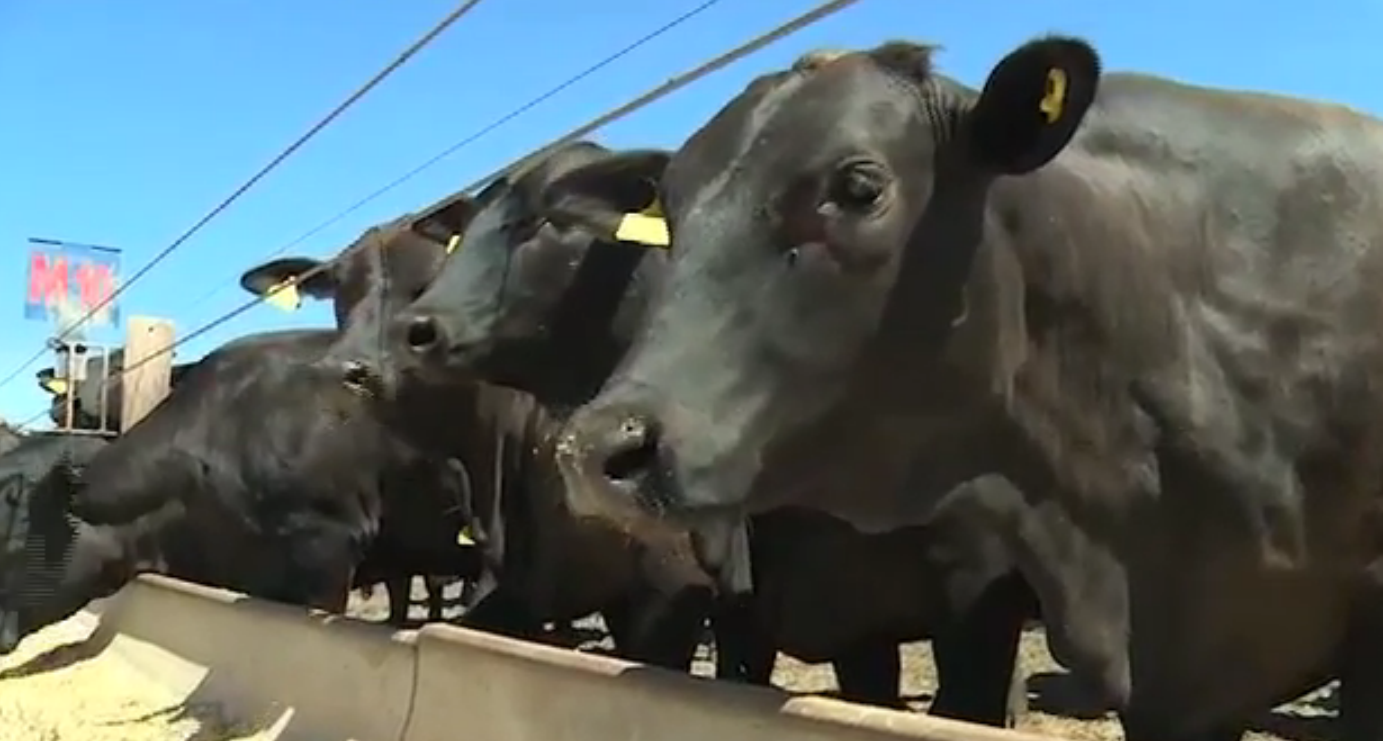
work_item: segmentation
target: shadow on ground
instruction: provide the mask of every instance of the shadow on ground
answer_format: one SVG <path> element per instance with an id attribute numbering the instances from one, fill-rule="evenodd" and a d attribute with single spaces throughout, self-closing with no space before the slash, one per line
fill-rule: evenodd
<path id="1" fill-rule="evenodd" d="M 59 645 L 38 654 L 19 665 L 0 671 L 0 681 L 35 676 L 63 669 L 97 657 L 110 644 L 112 636 L 97 630 L 89 637 L 83 640 Z"/>
<path id="2" fill-rule="evenodd" d="M 270 728 L 277 721 L 276 717 L 267 716 L 251 720 L 230 718 L 220 704 L 215 702 L 189 700 L 162 709 L 102 724 L 108 727 L 136 727 L 142 724 L 153 722 L 168 724 L 177 724 L 188 719 L 194 720 L 198 728 L 183 741 L 222 741 L 229 738 L 239 738 L 251 735 Z"/>

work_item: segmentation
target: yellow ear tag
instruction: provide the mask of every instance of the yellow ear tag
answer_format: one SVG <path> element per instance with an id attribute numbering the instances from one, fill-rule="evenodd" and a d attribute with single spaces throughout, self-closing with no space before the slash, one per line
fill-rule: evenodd
<path id="1" fill-rule="evenodd" d="M 68 389 L 68 385 L 66 379 L 56 378 L 52 378 L 40 384 L 44 390 L 53 395 L 61 395 L 66 393 Z"/>
<path id="2" fill-rule="evenodd" d="M 285 281 L 271 287 L 265 294 L 265 302 L 286 312 L 293 312 L 301 306 L 301 297 L 295 285 Z"/>
<path id="3" fill-rule="evenodd" d="M 462 528 L 458 533 L 456 541 L 458 545 L 467 546 L 474 546 L 476 541 L 471 537 L 469 526 Z"/>
<path id="4" fill-rule="evenodd" d="M 664 217 L 664 214 L 659 200 L 656 199 L 641 211 L 639 213 L 643 215 L 660 219 Z"/>
<path id="5" fill-rule="evenodd" d="M 461 238 L 461 234 L 453 234 L 447 242 L 445 249 L 445 254 L 450 255 L 456 250 L 460 242 Z"/>
<path id="6" fill-rule="evenodd" d="M 1059 68 L 1053 68 L 1048 70 L 1045 93 L 1039 104 L 1039 109 L 1045 116 L 1048 123 L 1054 123 L 1062 115 L 1067 89 L 1067 77 L 1065 71 Z"/>
<path id="7" fill-rule="evenodd" d="M 671 243 L 666 223 L 662 218 L 650 216 L 640 213 L 630 213 L 623 216 L 615 233 L 615 238 L 621 241 L 640 243 L 645 245 L 665 247 Z"/>

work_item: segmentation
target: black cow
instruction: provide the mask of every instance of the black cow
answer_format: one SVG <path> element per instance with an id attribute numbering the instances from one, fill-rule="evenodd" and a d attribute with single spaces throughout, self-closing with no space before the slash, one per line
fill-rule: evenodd
<path id="1" fill-rule="evenodd" d="M 85 378 L 77 381 L 57 377 L 52 367 L 41 369 L 35 373 L 39 386 L 51 395 L 50 419 L 57 425 L 65 425 L 67 421 L 67 398 L 72 397 L 72 429 L 81 430 L 119 432 L 122 424 L 123 383 L 109 381 L 118 377 L 123 369 L 123 348 L 112 348 L 107 354 L 97 353 L 88 355 L 84 360 L 86 367 Z M 173 364 L 170 374 L 170 385 L 176 385 L 191 364 Z M 101 414 L 103 393 L 105 397 L 105 416 Z"/>
<path id="2" fill-rule="evenodd" d="M 393 397 L 382 413 L 421 446 L 465 460 L 471 480 L 472 537 L 480 544 L 486 566 L 474 605 L 462 619 L 468 626 L 528 639 L 539 639 L 542 622 L 565 624 L 596 611 L 601 614 L 620 656 L 683 671 L 689 669 L 714 597 L 713 581 L 697 564 L 686 534 L 672 530 L 643 532 L 635 539 L 618 530 L 565 517 L 565 492 L 552 450 L 561 422 L 529 393 L 465 381 L 407 390 Z"/>
<path id="3" fill-rule="evenodd" d="M 105 533 L 70 517 L 65 498 L 71 490 L 67 480 L 79 473 L 106 444 L 104 439 L 35 432 L 20 439 L 16 446 L 0 455 L 0 583 L 0 656 L 12 652 L 26 635 L 79 609 L 86 601 L 77 602 L 77 595 L 61 594 L 56 601 L 49 597 L 56 585 L 91 574 L 94 580 L 99 580 L 102 565 L 116 546 Z M 55 550 L 44 547 L 51 541 L 49 533 L 67 532 L 71 549 Z"/>
<path id="4" fill-rule="evenodd" d="M 455 533 L 468 521 L 462 478 L 389 435 L 370 412 L 368 401 L 340 385 L 338 375 L 324 376 L 312 365 L 337 337 L 333 329 L 267 333 L 239 339 L 202 358 L 150 414 L 91 459 L 81 478 L 43 487 L 30 509 L 45 513 L 45 527 L 30 523 L 28 539 L 57 561 L 36 572 L 34 564 L 6 564 L 7 577 L 43 581 L 47 588 L 17 593 L 20 605 L 3 605 L 29 615 L 21 634 L 66 616 L 89 600 L 108 594 L 140 571 L 154 571 L 285 602 L 342 612 L 357 564 L 372 557 L 415 558 L 409 565 L 434 574 L 475 571 L 475 550 L 454 548 Z M 60 554 L 81 551 L 85 538 L 95 538 L 102 557 L 68 563 Z M 450 530 L 452 540 L 415 540 L 414 534 Z"/>
<path id="5" fill-rule="evenodd" d="M 462 197 L 447 201 L 423 216 L 407 214 L 391 222 L 370 228 L 343 251 L 330 267 L 312 275 L 295 287 L 294 291 L 315 299 L 333 299 L 337 326 L 342 330 L 390 313 L 405 305 L 415 289 L 400 287 L 399 298 L 372 290 L 371 286 L 386 284 L 386 276 L 433 275 L 440 263 L 447 237 L 463 229 L 471 214 L 471 201 Z M 306 257 L 289 257 L 276 259 L 247 270 L 240 280 L 242 287 L 252 294 L 263 295 L 279 284 L 319 267 L 322 261 Z M 406 620 L 414 572 L 398 572 L 393 563 L 375 562 L 361 574 L 360 581 L 368 584 L 372 578 L 383 581 L 389 596 L 391 624 L 400 624 Z M 443 588 L 455 575 L 422 574 L 428 597 L 429 620 L 436 621 L 442 618 Z M 433 533 L 451 541 L 455 540 L 456 532 L 448 534 Z"/>
<path id="6" fill-rule="evenodd" d="M 123 369 L 123 348 L 113 348 L 106 357 L 90 354 L 84 361 L 87 367 L 85 377 L 76 381 L 57 377 L 52 367 L 36 372 L 39 385 L 53 397 L 50 415 L 55 424 L 64 425 L 67 418 L 66 401 L 70 394 L 73 400 L 72 428 L 79 430 L 104 430 L 117 433 L 122 425 L 122 383 L 118 380 Z M 384 526 L 387 540 L 359 565 L 354 575 L 354 585 L 363 589 L 383 581 L 390 596 L 389 624 L 402 626 L 407 622 L 411 593 L 412 572 L 401 572 L 407 562 L 423 557 L 413 553 L 408 541 L 401 535 L 395 536 L 396 527 Z M 429 620 L 440 621 L 443 614 L 443 588 L 451 580 L 440 577 L 424 576 Z M 193 363 L 173 364 L 170 375 L 170 386 L 176 386 Z M 427 524 L 434 532 L 445 520 L 417 518 L 418 522 Z M 100 413 L 102 394 L 105 394 L 106 413 L 103 419 Z"/>
<path id="7" fill-rule="evenodd" d="M 900 486 L 918 455 L 965 443 L 967 473 L 1000 473 L 1070 524 L 1061 538 L 1080 557 L 1030 563 L 1046 614 L 1054 589 L 1080 583 L 1086 598 L 1069 620 L 1049 620 L 1051 640 L 1111 651 L 1102 675 L 1131 741 L 1236 738 L 1252 715 L 1336 675 L 1346 739 L 1383 739 L 1383 585 L 1378 570 L 1383 514 L 1378 486 L 1383 376 L 1383 124 L 1348 109 L 1262 94 L 1214 90 L 1141 75 L 1104 75 L 1096 52 L 1082 40 L 1054 35 L 1025 43 L 999 61 L 979 91 L 935 73 L 928 47 L 898 42 L 755 81 L 688 140 L 666 169 L 664 205 L 677 246 L 666 293 L 626 361 L 598 398 L 573 416 L 561 447 L 577 510 L 626 522 L 653 513 L 703 526 L 706 560 L 743 572 L 730 547 L 744 514 L 787 501 L 861 518 L 864 507 L 925 511 L 924 489 Z M 877 493 L 918 492 L 911 501 L 846 500 L 820 481 L 881 481 Z"/>
<path id="8" fill-rule="evenodd" d="M 460 250 L 429 290 L 393 323 L 392 373 L 405 388 L 460 372 L 523 388 L 560 408 L 591 398 L 622 356 L 665 272 L 666 254 L 618 238 L 623 215 L 648 208 L 668 153 L 651 151 L 616 154 L 588 142 L 555 151 L 542 165 L 483 190 Z M 937 635 L 944 690 L 933 707 L 937 713 L 1002 724 L 1022 619 L 1034 612 L 1031 596 L 996 535 L 976 535 L 984 521 L 1014 509 L 1022 498 L 1002 481 L 993 480 L 956 492 L 955 503 L 931 525 L 883 535 L 863 535 L 831 517 L 802 509 L 756 517 L 751 546 L 764 584 L 749 607 L 758 619 L 745 623 L 734 609 L 717 615 L 718 675 L 767 683 L 777 648 L 807 661 L 833 661 L 843 696 L 884 705 L 899 703 L 898 643 Z M 379 327 L 370 327 L 363 336 L 378 337 Z M 744 633 L 767 634 L 746 642 Z"/>
<path id="9" fill-rule="evenodd" d="M 337 261 L 333 270 L 305 282 L 304 292 L 315 297 L 337 296 L 336 311 L 343 334 L 325 365 L 346 366 L 349 385 L 378 395 L 378 410 L 402 435 L 440 456 L 455 456 L 465 463 L 479 516 L 475 528 L 485 544 L 487 576 L 464 620 L 470 626 L 527 638 L 538 637 L 539 620 L 563 622 L 596 610 L 602 613 L 622 656 L 670 667 L 689 667 L 713 591 L 709 577 L 698 568 L 684 533 L 650 534 L 635 540 L 609 528 L 579 527 L 554 515 L 554 507 L 565 501 L 548 442 L 557 424 L 525 394 L 450 377 L 418 393 L 393 394 L 380 382 L 383 322 L 418 297 L 434 280 L 448 251 L 470 222 L 476 205 L 489 202 L 485 193 L 477 202 L 456 196 L 419 215 L 408 215 L 368 234 Z M 264 290 L 315 265 L 311 261 L 295 257 L 252 269 L 241 282 L 246 288 Z M 495 219 L 494 212 L 482 212 L 477 218 Z M 343 301 L 355 301 L 355 308 L 343 308 Z M 506 228 L 523 229 L 528 225 L 509 224 Z"/>

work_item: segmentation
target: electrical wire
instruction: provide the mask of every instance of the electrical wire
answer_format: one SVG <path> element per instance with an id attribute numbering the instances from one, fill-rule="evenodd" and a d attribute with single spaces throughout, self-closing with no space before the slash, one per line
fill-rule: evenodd
<path id="1" fill-rule="evenodd" d="M 597 72 L 718 4 L 722 0 L 707 0 L 625 46 L 461 139 L 379 188 L 260 259 L 261 264 L 290 250 L 430 168 L 451 155 Z M 238 276 L 232 276 L 188 306 L 201 305 L 229 286 L 236 284 Z"/>
<path id="2" fill-rule="evenodd" d="M 493 180 L 510 172 L 566 143 L 582 137 L 598 128 L 670 94 L 692 82 L 776 41 L 857 3 L 860 0 L 830 0 L 688 71 L 673 77 L 657 87 L 571 131 L 554 141 L 467 187 L 463 192 L 473 191 Z M 120 384 L 126 376 L 144 365 L 258 305 L 281 291 L 288 290 L 331 268 L 341 258 L 339 254 L 281 283 L 160 349 L 125 367 L 119 373 L 106 379 L 104 385 L 109 388 Z"/>
<path id="3" fill-rule="evenodd" d="M 448 14 L 330 112 L 188 229 L 88 311 L 78 320 L 62 330 L 53 340 L 59 341 L 69 335 L 170 255 L 278 166 L 329 125 L 348 109 L 480 2 L 480 0 L 466 0 Z M 27 368 L 42 357 L 49 348 L 46 342 L 44 346 L 12 372 L 0 380 L 0 389 L 8 384 Z"/>

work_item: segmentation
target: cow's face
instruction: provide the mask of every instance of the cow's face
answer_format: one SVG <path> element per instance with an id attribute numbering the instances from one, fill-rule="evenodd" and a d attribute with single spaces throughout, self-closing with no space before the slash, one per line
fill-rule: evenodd
<path id="1" fill-rule="evenodd" d="M 477 198 L 477 214 L 470 223 L 460 247 L 430 289 L 409 310 L 395 318 L 392 336 L 399 362 L 425 377 L 475 376 L 545 395 L 548 377 L 560 370 L 566 381 L 588 387 L 586 399 L 605 378 L 618 354 L 608 348 L 626 346 L 650 286 L 643 263 L 664 261 L 661 249 L 647 249 L 634 239 L 649 237 L 619 229 L 627 214 L 657 208 L 657 182 L 668 159 L 667 152 L 645 151 L 613 155 L 597 145 L 581 142 L 561 149 L 518 174 L 494 181 Z M 660 218 L 643 216 L 657 228 L 663 226 Z"/>
<path id="2" fill-rule="evenodd" d="M 701 543 L 709 565 L 728 555 L 730 524 L 767 502 L 749 500 L 773 453 L 826 425 L 860 385 L 861 371 L 899 345 L 911 347 L 910 362 L 870 381 L 898 383 L 933 370 L 962 322 L 972 259 L 981 243 L 987 191 L 995 178 L 1038 169 L 1065 147 L 1092 101 L 1099 74 L 1099 59 L 1087 43 L 1052 37 L 1025 44 L 998 63 L 979 93 L 932 73 L 929 48 L 895 42 L 869 52 L 805 60 L 791 71 L 758 79 L 691 137 L 670 163 L 660 184 L 674 244 L 667 283 L 625 362 L 597 398 L 574 414 L 563 437 L 560 458 L 573 490 L 573 508 L 591 515 L 640 518 L 649 512 L 674 515 L 698 525 L 718 543 Z"/>
<path id="3" fill-rule="evenodd" d="M 74 614 L 92 599 L 112 594 L 128 576 L 117 539 L 76 519 L 67 508 L 78 476 L 65 458 L 37 480 L 15 471 L 0 482 L 0 536 L 3 549 L 0 564 L 0 655 L 11 653 L 25 636 Z"/>
<path id="4" fill-rule="evenodd" d="M 323 362 L 339 367 L 349 384 L 377 386 L 388 376 L 383 365 L 386 320 L 417 299 L 436 278 L 449 251 L 455 247 L 473 212 L 472 202 L 465 197 L 452 199 L 422 216 L 408 215 L 391 223 L 369 229 L 324 270 L 316 259 L 298 257 L 277 259 L 247 271 L 241 278 L 243 288 L 260 296 L 289 280 L 317 270 L 295 286 L 297 292 L 313 298 L 333 300 L 336 319 L 341 335 Z"/>

